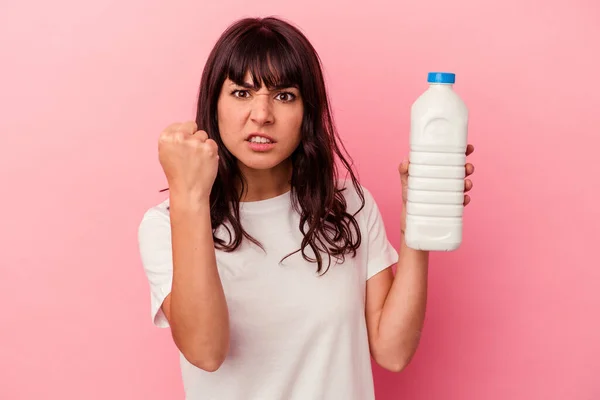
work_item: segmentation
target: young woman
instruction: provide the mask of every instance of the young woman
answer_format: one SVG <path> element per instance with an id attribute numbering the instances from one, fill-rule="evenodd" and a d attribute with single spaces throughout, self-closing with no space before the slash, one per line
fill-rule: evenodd
<path id="1" fill-rule="evenodd" d="M 195 121 L 171 124 L 160 135 L 158 153 L 169 187 L 169 199 L 147 210 L 139 227 L 140 253 L 150 286 L 153 324 L 170 328 L 180 356 L 186 399 L 251 400 L 374 399 L 371 358 L 390 371 L 402 371 L 416 351 L 424 318 L 427 291 L 428 253 L 408 248 L 402 239 L 397 252 L 387 238 L 382 218 L 372 195 L 358 183 L 334 128 L 318 54 L 299 30 L 278 18 L 239 20 L 224 32 L 209 55 L 202 77 Z M 408 166 L 406 160 L 399 167 L 405 203 Z M 465 179 L 465 192 L 472 188 L 471 180 Z M 465 165 L 467 176 L 474 172 L 471 164 Z M 404 213 L 399 224 L 404 231 Z M 391 269 L 397 263 L 396 275 Z"/>

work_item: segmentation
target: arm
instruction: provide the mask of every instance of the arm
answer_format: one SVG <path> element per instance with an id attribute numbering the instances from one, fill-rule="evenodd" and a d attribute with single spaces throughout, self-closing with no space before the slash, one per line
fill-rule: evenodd
<path id="1" fill-rule="evenodd" d="M 170 204 L 173 260 L 173 281 L 171 294 L 165 299 L 162 308 L 170 324 L 174 342 L 188 361 L 199 368 L 209 371 L 216 371 L 225 359 L 229 346 L 229 326 L 227 305 L 217 268 L 211 225 L 209 201 L 201 202 L 189 201 L 183 196 L 172 195 Z"/>
<path id="2" fill-rule="evenodd" d="M 398 263 L 395 278 L 391 268 L 387 268 L 367 281 L 366 317 L 368 329 L 371 352 L 376 362 L 381 366 L 391 371 L 399 372 L 407 366 L 417 349 L 424 320 L 427 295 L 428 252 L 419 251 L 407 247 L 402 234 Z"/>
<path id="3" fill-rule="evenodd" d="M 409 364 L 417 349 L 424 322 L 426 308 L 429 252 L 412 249 L 407 246 L 404 237 L 404 229 L 406 225 L 406 207 L 408 184 L 408 175 L 409 163 L 405 160 L 398 166 L 401 177 L 403 205 L 401 217 L 401 241 L 395 278 L 391 266 L 372 277 L 367 281 L 366 316 L 370 347 L 372 356 L 380 366 L 392 371 L 400 371 Z M 474 171 L 474 164 L 466 163 L 465 168 L 465 177 L 470 176 Z M 471 190 L 473 186 L 471 179 L 465 179 L 465 192 Z M 468 145 L 466 151 L 467 156 L 474 152 L 474 145 Z M 470 201 L 469 195 L 464 195 L 464 206 L 468 205 Z"/>

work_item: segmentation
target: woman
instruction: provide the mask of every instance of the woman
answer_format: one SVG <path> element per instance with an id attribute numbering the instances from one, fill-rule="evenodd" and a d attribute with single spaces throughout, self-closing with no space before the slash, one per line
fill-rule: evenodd
<path id="1" fill-rule="evenodd" d="M 169 199 L 146 211 L 139 228 L 140 252 L 150 285 L 152 320 L 158 327 L 169 327 L 180 355 L 183 380 L 187 399 L 299 399 L 365 400 L 374 398 L 370 356 L 382 367 L 398 372 L 408 364 L 416 349 L 424 317 L 426 300 L 428 253 L 409 249 L 402 239 L 399 255 L 387 238 L 381 216 L 372 195 L 358 183 L 335 131 L 318 56 L 301 32 L 281 19 L 242 19 L 228 28 L 213 48 L 202 75 L 196 121 L 170 125 L 159 136 L 159 158 L 169 185 Z M 406 202 L 407 161 L 399 167 Z M 343 168 L 349 179 L 342 180 L 337 168 Z M 472 164 L 466 164 L 467 176 L 474 170 Z M 467 178 L 464 189 L 469 190 L 473 184 Z M 395 277 L 391 266 L 399 263 Z"/>

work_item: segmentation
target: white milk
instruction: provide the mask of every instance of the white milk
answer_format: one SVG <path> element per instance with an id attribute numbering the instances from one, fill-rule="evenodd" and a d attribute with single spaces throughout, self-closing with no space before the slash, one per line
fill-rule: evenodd
<path id="1" fill-rule="evenodd" d="M 466 105 L 453 89 L 455 75 L 451 73 L 435 73 L 428 73 L 429 88 L 413 103 L 411 111 L 411 121 L 408 190 L 405 239 L 408 246 L 415 249 L 435 251 L 449 251 L 457 249 L 462 243 L 464 187 L 468 122 L 468 111 Z"/>

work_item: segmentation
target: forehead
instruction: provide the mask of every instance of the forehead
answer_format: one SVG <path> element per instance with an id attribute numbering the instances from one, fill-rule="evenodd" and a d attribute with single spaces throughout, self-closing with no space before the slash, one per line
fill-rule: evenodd
<path id="1" fill-rule="evenodd" d="M 257 90 L 261 88 L 266 88 L 270 90 L 274 90 L 286 88 L 300 88 L 297 84 L 285 81 L 278 82 L 276 83 L 272 82 L 266 84 L 264 79 L 261 81 L 260 77 L 257 77 L 257 81 L 255 81 L 255 76 L 249 71 L 243 76 L 243 80 L 237 81 L 230 77 L 226 77 L 225 84 L 229 86 L 241 86 L 245 88 Z"/>
<path id="2" fill-rule="evenodd" d="M 254 82 L 253 74 L 249 71 L 247 71 L 243 76 L 242 78 L 243 82 L 237 82 L 237 83 L 245 83 L 253 85 L 257 84 L 259 85 L 262 83 L 258 82 Z M 227 80 L 232 84 L 236 84 L 236 83 L 236 81 L 235 81 L 228 77 Z"/>
<path id="3" fill-rule="evenodd" d="M 239 36 L 229 45 L 224 49 L 225 53 L 222 58 L 224 62 L 223 69 L 218 68 L 224 76 L 239 85 L 250 84 L 256 89 L 263 87 L 271 88 L 282 87 L 293 87 L 296 83 L 300 88 L 304 86 L 305 61 L 300 47 L 290 41 L 287 35 L 275 31 L 260 29 L 251 31 Z"/>
<path id="4" fill-rule="evenodd" d="M 295 65 L 291 60 L 283 59 L 281 54 L 274 56 L 266 53 L 263 58 L 258 54 L 248 54 L 236 63 L 234 59 L 229 60 L 229 64 L 226 70 L 225 76 L 238 85 L 250 85 L 257 90 L 262 87 L 266 87 L 270 89 L 296 86 L 301 80 L 301 75 L 298 65 Z"/>

